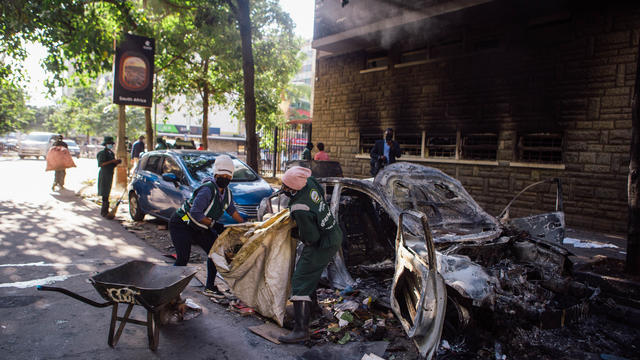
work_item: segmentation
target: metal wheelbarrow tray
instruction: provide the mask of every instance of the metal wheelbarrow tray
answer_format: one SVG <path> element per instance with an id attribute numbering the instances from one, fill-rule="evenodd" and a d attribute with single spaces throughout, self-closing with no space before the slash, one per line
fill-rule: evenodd
<path id="1" fill-rule="evenodd" d="M 109 346 L 114 348 L 127 322 L 147 327 L 149 348 L 155 351 L 158 345 L 158 319 L 159 310 L 178 297 L 198 270 L 193 268 L 183 267 L 165 266 L 143 261 L 134 260 L 104 271 L 95 275 L 89 279 L 98 292 L 107 302 L 99 303 L 62 288 L 45 286 L 37 286 L 38 290 L 59 292 L 96 307 L 104 307 L 113 306 L 108 341 Z M 143 306 L 147 311 L 147 321 L 143 321 L 129 318 L 134 305 Z M 123 317 L 118 316 L 118 303 L 129 304 Z M 120 324 L 116 333 L 115 328 L 117 320 Z"/>

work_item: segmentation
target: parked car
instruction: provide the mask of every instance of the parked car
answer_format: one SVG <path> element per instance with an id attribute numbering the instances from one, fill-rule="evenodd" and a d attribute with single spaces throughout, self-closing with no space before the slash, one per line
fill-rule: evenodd
<path id="1" fill-rule="evenodd" d="M 64 139 L 63 141 L 68 145 L 68 149 L 71 154 L 77 158 L 81 157 L 80 156 L 80 148 L 74 140 Z"/>
<path id="2" fill-rule="evenodd" d="M 143 154 L 133 176 L 128 190 L 130 215 L 133 220 L 141 221 L 146 213 L 168 221 L 171 216 L 193 192 L 207 176 L 213 176 L 213 165 L 217 156 L 222 154 L 214 152 L 191 150 L 176 150 L 172 149 L 147 152 Z M 229 187 L 232 191 L 234 203 L 238 211 L 247 219 L 255 219 L 257 215 L 257 207 L 262 199 L 271 195 L 273 191 L 268 183 L 243 162 L 232 156 L 235 167 L 234 175 Z M 224 224 L 236 223 L 226 212 L 219 221 Z"/>
<path id="3" fill-rule="evenodd" d="M 554 178 L 533 185 L 547 184 L 546 190 L 556 189 L 556 207 L 551 212 L 510 220 L 507 215 L 514 201 L 509 203 L 501 221 L 490 215 L 480 207 L 457 180 L 434 168 L 402 162 L 387 166 L 372 179 L 322 178 L 318 180 L 325 189 L 326 199 L 344 234 L 343 245 L 323 276 L 326 286 L 341 289 L 351 286 L 369 294 L 392 309 L 408 336 L 413 339 L 422 356 L 431 357 L 437 349 L 445 315 L 450 326 L 464 328 L 474 321 L 475 315 L 493 312 L 515 316 L 539 326 L 560 324 L 578 320 L 587 300 L 595 291 L 584 286 L 577 286 L 582 291 L 569 295 L 549 290 L 551 284 L 571 284 L 570 279 L 562 277 L 570 267 L 569 252 L 561 247 L 565 229 L 560 180 Z M 260 203 L 259 218 L 278 211 L 287 205 L 288 198 L 277 193 Z"/>
<path id="4" fill-rule="evenodd" d="M 21 159 L 23 159 L 28 156 L 41 157 L 44 159 L 48 150 L 51 138 L 57 134 L 46 132 L 32 132 L 24 139 L 19 143 L 18 148 L 18 154 Z"/>

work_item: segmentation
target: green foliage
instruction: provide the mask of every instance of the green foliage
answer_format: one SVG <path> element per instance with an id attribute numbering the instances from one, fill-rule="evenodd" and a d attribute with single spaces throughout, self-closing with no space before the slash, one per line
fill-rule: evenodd
<path id="1" fill-rule="evenodd" d="M 25 96 L 23 90 L 17 86 L 7 81 L 0 78 L 0 134 L 23 129 L 28 122 L 28 118 L 32 116 L 30 111 L 25 104 Z"/>

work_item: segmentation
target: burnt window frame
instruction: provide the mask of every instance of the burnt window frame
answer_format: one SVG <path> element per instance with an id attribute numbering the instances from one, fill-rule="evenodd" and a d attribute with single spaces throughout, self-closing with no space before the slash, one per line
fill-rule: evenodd
<path id="1" fill-rule="evenodd" d="M 374 147 L 376 139 L 377 140 L 383 139 L 383 131 L 378 131 L 374 132 L 369 132 L 359 133 L 358 142 L 358 154 L 370 154 L 373 147 Z M 363 141 L 363 137 L 374 139 L 371 143 Z"/>
<path id="2" fill-rule="evenodd" d="M 423 132 L 415 133 L 399 132 L 395 133 L 394 131 L 394 140 L 398 143 L 403 155 L 412 156 L 423 157 L 424 153 L 424 141 Z M 415 137 L 417 141 L 417 144 L 408 144 L 398 139 L 408 138 L 410 137 Z M 414 149 L 412 150 L 417 153 L 407 153 L 407 149 Z"/>
<path id="3" fill-rule="evenodd" d="M 564 133 L 560 132 L 531 132 L 529 133 L 519 133 L 518 135 L 516 147 L 516 154 L 518 161 L 525 163 L 540 164 L 552 164 L 556 165 L 565 163 L 565 153 L 564 148 L 566 143 Z M 532 141 L 545 141 L 545 137 L 549 141 L 558 140 L 559 144 L 555 143 L 538 145 L 529 143 Z M 530 155 L 524 155 L 527 151 L 532 152 L 538 151 L 540 155 L 534 158 Z M 549 153 L 558 152 L 560 156 L 551 154 L 550 157 L 552 160 L 545 160 L 545 157 L 544 153 Z M 555 156 L 557 160 L 553 160 Z"/>
<path id="4" fill-rule="evenodd" d="M 459 130 L 458 132 L 446 133 L 427 133 L 424 142 L 424 157 L 427 158 L 452 159 L 458 159 L 458 146 Z M 438 138 L 453 138 L 453 144 L 431 144 L 431 140 Z M 436 155 L 432 155 L 432 149 L 451 149 L 446 151 L 452 151 L 451 156 Z"/>
<path id="5" fill-rule="evenodd" d="M 483 161 L 497 161 L 498 151 L 499 137 L 498 133 L 462 133 L 460 144 L 460 159 L 466 160 Z M 490 137 L 495 137 L 495 143 L 488 144 L 486 143 L 474 143 L 473 139 L 489 138 Z M 493 156 L 485 156 L 479 155 L 473 156 L 474 152 L 481 152 L 485 151 L 489 153 L 493 152 Z"/>

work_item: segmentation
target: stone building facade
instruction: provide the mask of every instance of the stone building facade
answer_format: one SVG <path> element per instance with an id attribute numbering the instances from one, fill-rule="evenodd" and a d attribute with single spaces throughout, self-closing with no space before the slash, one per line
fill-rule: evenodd
<path id="1" fill-rule="evenodd" d="M 640 3 L 585 1 L 418 1 L 401 9 L 376 11 L 375 3 L 390 4 L 384 1 L 351 1 L 342 9 L 339 1 L 317 0 L 314 46 L 318 52 L 316 68 L 313 142 L 323 141 L 332 159 L 341 162 L 345 176 L 369 177 L 369 151 L 374 140 L 381 138 L 385 128 L 392 127 L 405 153 L 400 159 L 438 168 L 460 180 L 473 197 L 491 214 L 497 215 L 517 192 L 535 181 L 557 177 L 562 180 L 567 225 L 616 232 L 625 232 L 627 221 L 627 198 L 626 191 L 631 133 L 631 105 L 636 75 L 640 30 Z M 549 210 L 555 206 L 555 186 L 550 185 L 523 197 L 512 211 L 513 216 Z M 367 11 L 376 13 L 371 18 L 363 19 Z"/>

